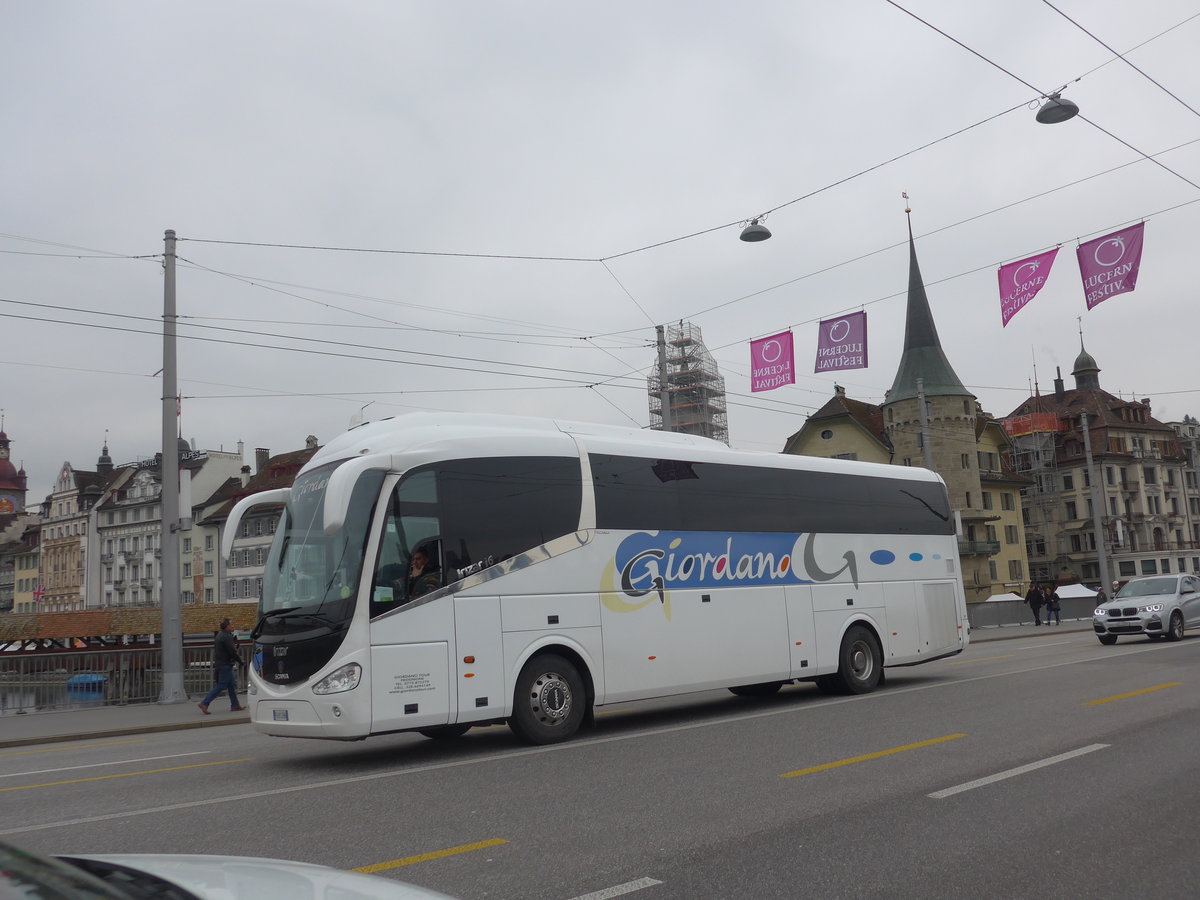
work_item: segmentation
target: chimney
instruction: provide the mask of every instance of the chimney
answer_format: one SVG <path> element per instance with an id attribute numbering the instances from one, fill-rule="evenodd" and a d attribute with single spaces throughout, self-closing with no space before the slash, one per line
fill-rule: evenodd
<path id="1" fill-rule="evenodd" d="M 1065 398 L 1065 394 L 1064 383 L 1061 374 L 1061 367 L 1056 367 L 1056 376 L 1054 380 L 1054 384 L 1055 398 L 1057 402 L 1062 402 Z"/>
<path id="2" fill-rule="evenodd" d="M 256 448 L 255 453 L 255 459 L 256 461 L 255 470 L 256 475 L 262 473 L 270 457 L 270 451 L 266 448 Z"/>
<path id="3" fill-rule="evenodd" d="M 842 386 L 835 383 L 834 388 L 835 392 L 835 396 L 840 397 L 845 397 L 845 388 Z"/>
<path id="4" fill-rule="evenodd" d="M 1140 402 L 1145 406 L 1148 413 L 1151 407 L 1151 402 L 1150 398 L 1143 398 Z"/>
<path id="5" fill-rule="evenodd" d="M 240 470 L 240 480 L 243 487 L 247 484 L 251 476 L 251 467 L 248 465 L 243 465 Z"/>

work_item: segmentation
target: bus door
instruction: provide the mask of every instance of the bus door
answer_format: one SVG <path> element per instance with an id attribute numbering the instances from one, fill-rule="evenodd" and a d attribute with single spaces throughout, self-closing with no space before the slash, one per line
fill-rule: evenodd
<path id="1" fill-rule="evenodd" d="M 442 586 L 443 557 L 434 473 L 423 472 L 401 480 L 389 500 L 372 579 L 370 599 L 372 733 L 433 726 L 450 723 L 457 711 L 457 699 L 452 689 L 451 658 L 454 629 L 453 609 L 448 600 L 422 600 Z"/>
<path id="2" fill-rule="evenodd" d="M 812 588 L 807 585 L 789 585 L 784 588 L 787 619 L 787 636 L 789 644 L 791 677 L 802 678 L 814 672 L 818 662 L 817 646 L 814 623 Z"/>

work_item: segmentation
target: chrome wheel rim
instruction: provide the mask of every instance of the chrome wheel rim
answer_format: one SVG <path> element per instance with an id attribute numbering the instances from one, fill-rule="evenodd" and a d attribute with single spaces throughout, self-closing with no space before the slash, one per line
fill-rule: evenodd
<path id="1" fill-rule="evenodd" d="M 851 645 L 848 660 L 850 672 L 856 680 L 865 681 L 871 677 L 875 664 L 872 649 L 866 640 L 858 640 Z"/>
<path id="2" fill-rule="evenodd" d="M 544 725 L 553 727 L 562 724 L 570 715 L 573 703 L 571 688 L 569 683 L 561 674 L 548 672 L 537 677 L 531 685 L 530 700 L 530 708 L 535 718 Z"/>

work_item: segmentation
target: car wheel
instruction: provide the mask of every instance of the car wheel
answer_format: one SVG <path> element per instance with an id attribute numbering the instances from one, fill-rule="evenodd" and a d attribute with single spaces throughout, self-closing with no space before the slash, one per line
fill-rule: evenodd
<path id="1" fill-rule="evenodd" d="M 470 730 L 471 726 L 466 724 L 456 724 L 452 725 L 437 726 L 417 730 L 421 735 L 433 739 L 451 739 L 460 737 Z"/>
<path id="2" fill-rule="evenodd" d="M 1102 645 L 1114 645 L 1117 641 L 1117 635 L 1104 634 L 1098 635 L 1098 639 Z"/>
<path id="3" fill-rule="evenodd" d="M 754 697 L 763 697 L 770 696 L 778 692 L 783 685 L 783 682 L 767 682 L 763 683 L 731 687 L 727 689 L 735 695 L 739 696 Z"/>
<path id="4" fill-rule="evenodd" d="M 514 695 L 513 715 L 509 720 L 509 728 L 522 740 L 534 744 L 547 744 L 565 741 L 575 734 L 584 718 L 586 695 L 582 678 L 572 663 L 560 656 L 553 654 L 543 654 L 530 659 L 525 665 L 517 679 Z"/>
<path id="5" fill-rule="evenodd" d="M 859 624 L 848 629 L 842 640 L 839 652 L 839 668 L 835 674 L 818 678 L 818 688 L 827 693 L 860 694 L 872 692 L 881 680 L 883 662 L 882 651 L 874 635 L 866 628 Z"/>
<path id="6" fill-rule="evenodd" d="M 1174 610 L 1171 615 L 1166 637 L 1169 641 L 1176 642 L 1182 640 L 1184 633 L 1184 622 L 1182 614 L 1179 610 Z"/>

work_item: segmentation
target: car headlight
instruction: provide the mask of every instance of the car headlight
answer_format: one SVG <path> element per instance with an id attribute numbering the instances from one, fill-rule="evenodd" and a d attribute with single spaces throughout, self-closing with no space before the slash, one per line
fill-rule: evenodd
<path id="1" fill-rule="evenodd" d="M 1138 607 L 1138 612 L 1155 613 L 1163 611 L 1163 604 L 1160 603 L 1156 604 L 1151 604 Z"/>
<path id="2" fill-rule="evenodd" d="M 323 678 L 312 687 L 313 693 L 322 695 L 350 691 L 357 687 L 361 679 L 362 667 L 357 663 L 352 663 L 341 667 Z"/>
<path id="3" fill-rule="evenodd" d="M 1098 617 L 1103 617 L 1107 615 L 1107 610 L 1103 608 L 1096 608 L 1094 611 L 1094 615 Z"/>

